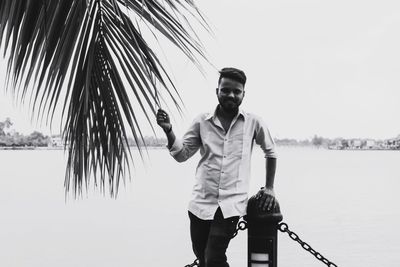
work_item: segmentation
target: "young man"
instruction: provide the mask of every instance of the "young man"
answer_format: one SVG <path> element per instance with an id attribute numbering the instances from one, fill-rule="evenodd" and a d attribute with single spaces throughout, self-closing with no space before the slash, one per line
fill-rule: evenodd
<path id="1" fill-rule="evenodd" d="M 168 114 L 160 109 L 157 114 L 157 123 L 166 132 L 170 153 L 178 162 L 182 162 L 190 158 L 200 149 L 201 158 L 196 169 L 195 183 L 189 207 L 190 228 L 193 250 L 199 261 L 201 267 L 229 267 L 226 256 L 226 251 L 240 216 L 246 215 L 246 209 L 250 176 L 250 160 L 254 142 L 259 145 L 265 153 L 266 163 L 266 184 L 257 194 L 260 209 L 269 210 L 275 207 L 275 197 L 273 188 L 276 164 L 276 155 L 274 143 L 267 127 L 259 117 L 245 112 L 239 108 L 245 95 L 244 87 L 246 82 L 246 77 L 243 71 L 235 68 L 224 68 L 220 72 L 216 93 L 219 103 L 214 112 L 202 114 L 195 119 L 189 129 L 181 140 L 176 139 Z"/>

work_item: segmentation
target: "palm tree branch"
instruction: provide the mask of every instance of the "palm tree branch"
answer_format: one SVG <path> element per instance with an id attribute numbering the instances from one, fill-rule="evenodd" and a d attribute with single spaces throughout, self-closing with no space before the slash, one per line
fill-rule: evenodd
<path id="1" fill-rule="evenodd" d="M 143 116 L 155 135 L 154 120 L 156 106 L 167 103 L 163 95 L 166 94 L 177 110 L 181 111 L 182 99 L 171 78 L 151 46 L 145 41 L 139 25 L 133 25 L 130 11 L 142 21 L 142 25 L 152 27 L 185 54 L 196 66 L 200 66 L 198 57 L 206 59 L 202 45 L 186 17 L 191 16 L 203 26 L 207 25 L 192 1 L 168 0 L 162 4 L 161 0 L 2 0 L 0 4 L 0 43 L 4 44 L 4 56 L 9 50 L 6 83 L 22 102 L 29 95 L 32 114 L 36 114 L 38 119 L 51 125 L 61 101 L 61 121 L 63 125 L 62 133 L 68 154 L 64 186 L 67 192 L 72 191 L 76 197 L 90 184 L 90 177 L 94 175 L 94 183 L 104 193 L 107 187 L 110 194 L 116 197 L 121 178 L 123 182 L 130 172 L 129 162 L 133 160 L 129 145 L 127 128 L 129 130 L 143 155 L 139 143 L 144 141 L 143 126 L 139 122 L 139 116 Z"/>

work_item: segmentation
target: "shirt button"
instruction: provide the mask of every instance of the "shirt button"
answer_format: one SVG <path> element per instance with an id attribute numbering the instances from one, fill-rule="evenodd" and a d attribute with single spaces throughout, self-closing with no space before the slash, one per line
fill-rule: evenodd
<path id="1" fill-rule="evenodd" d="M 223 155 L 224 158 L 226 158 L 226 155 Z"/>

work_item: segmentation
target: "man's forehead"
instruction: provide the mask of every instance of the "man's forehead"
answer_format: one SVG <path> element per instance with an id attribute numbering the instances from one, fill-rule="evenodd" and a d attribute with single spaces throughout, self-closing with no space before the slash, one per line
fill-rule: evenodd
<path id="1" fill-rule="evenodd" d="M 224 87 L 239 88 L 243 89 L 244 88 L 243 84 L 230 78 L 224 77 L 223 77 L 220 82 L 220 87 Z"/>

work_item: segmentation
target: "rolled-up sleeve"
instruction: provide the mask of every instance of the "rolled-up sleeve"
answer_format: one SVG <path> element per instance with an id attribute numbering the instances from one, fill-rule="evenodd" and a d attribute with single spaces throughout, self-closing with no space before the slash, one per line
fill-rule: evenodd
<path id="1" fill-rule="evenodd" d="M 173 144 L 169 150 L 170 154 L 176 161 L 181 162 L 185 161 L 191 157 L 197 152 L 200 147 L 201 143 L 200 132 L 200 116 L 194 120 L 189 128 L 181 140 L 176 138 Z"/>
<path id="2" fill-rule="evenodd" d="M 265 158 L 277 158 L 277 155 L 275 147 L 275 143 L 267 126 L 264 121 L 260 118 L 258 118 L 256 127 L 255 140 L 256 144 L 260 146 L 263 151 L 265 155 Z"/>

